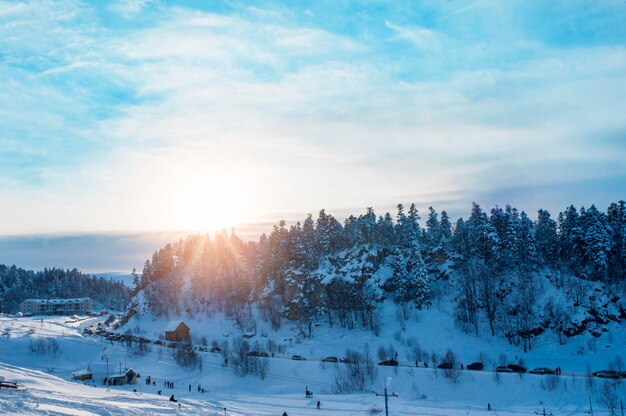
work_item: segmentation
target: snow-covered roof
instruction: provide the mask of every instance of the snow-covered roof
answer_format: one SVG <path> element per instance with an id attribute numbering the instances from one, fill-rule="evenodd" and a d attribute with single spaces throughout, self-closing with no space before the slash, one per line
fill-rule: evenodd
<path id="1" fill-rule="evenodd" d="M 32 302 L 40 304 L 64 304 L 71 303 L 87 301 L 92 299 L 85 297 L 84 298 L 80 298 L 60 299 L 27 299 L 23 302 Z"/>
<path id="2" fill-rule="evenodd" d="M 130 368 L 123 373 L 110 375 L 109 378 L 122 378 L 126 376 L 130 373 L 133 374 L 137 374 L 131 369 L 133 368 Z"/>
<path id="3" fill-rule="evenodd" d="M 178 327 L 180 324 L 185 323 L 181 320 L 175 320 L 169 322 L 165 329 L 165 331 L 175 331 Z"/>
<path id="4" fill-rule="evenodd" d="M 92 374 L 92 372 L 88 370 L 80 370 L 75 372 L 74 372 L 71 374 L 75 377 L 86 375 L 88 375 Z"/>

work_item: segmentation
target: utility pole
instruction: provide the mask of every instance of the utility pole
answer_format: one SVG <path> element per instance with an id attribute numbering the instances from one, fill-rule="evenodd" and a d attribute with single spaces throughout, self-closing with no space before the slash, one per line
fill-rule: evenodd
<path id="1" fill-rule="evenodd" d="M 624 407 L 623 402 L 620 398 L 620 400 L 621 416 L 624 416 Z"/>
<path id="2" fill-rule="evenodd" d="M 391 377 L 388 377 L 386 381 L 384 390 L 385 404 L 385 412 L 386 416 L 389 416 L 388 409 L 388 388 L 391 383 Z"/>
<path id="3" fill-rule="evenodd" d="M 590 412 L 591 415 L 593 415 L 593 409 L 592 404 L 591 395 L 589 395 Z"/>
<path id="4" fill-rule="evenodd" d="M 386 385 L 384 389 L 385 407 L 385 412 L 386 416 L 389 416 L 388 409 L 388 400 L 387 387 Z"/>

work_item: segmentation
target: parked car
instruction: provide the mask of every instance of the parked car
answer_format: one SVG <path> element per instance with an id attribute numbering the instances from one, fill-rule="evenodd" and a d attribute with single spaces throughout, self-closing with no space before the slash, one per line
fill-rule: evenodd
<path id="1" fill-rule="evenodd" d="M 622 376 L 617 371 L 609 370 L 600 370 L 602 371 L 593 372 L 592 375 L 596 377 L 610 379 L 618 379 Z"/>
<path id="2" fill-rule="evenodd" d="M 211 354 L 212 353 L 219 353 L 221 352 L 221 348 L 217 346 L 215 346 L 210 349 Z"/>
<path id="3" fill-rule="evenodd" d="M 258 355 L 258 357 L 269 357 L 268 353 L 266 352 L 259 352 Z"/>
<path id="4" fill-rule="evenodd" d="M 247 353 L 247 355 L 252 357 L 256 357 L 260 354 L 256 351 L 251 351 Z"/>
<path id="5" fill-rule="evenodd" d="M 323 362 L 328 362 L 337 363 L 339 361 L 337 357 L 331 356 L 330 356 L 322 359 Z"/>
<path id="6" fill-rule="evenodd" d="M 548 375 L 552 375 L 555 374 L 555 371 L 549 368 L 543 367 L 539 367 L 529 371 L 530 374 Z"/>
<path id="7" fill-rule="evenodd" d="M 527 369 L 524 367 L 520 365 L 514 364 L 509 364 L 507 367 L 516 373 L 526 373 Z"/>
<path id="8" fill-rule="evenodd" d="M 298 355 L 293 355 L 292 358 L 292 360 L 297 360 L 302 361 L 307 360 L 303 357 Z"/>
<path id="9" fill-rule="evenodd" d="M 391 360 L 385 360 L 378 363 L 378 365 L 385 366 L 398 366 L 398 361 L 394 359 L 389 359 Z"/>
<path id="10" fill-rule="evenodd" d="M 506 366 L 500 366 L 496 367 L 496 372 L 508 373 L 512 373 L 513 371 L 513 370 Z"/>
<path id="11" fill-rule="evenodd" d="M 444 369 L 449 370 L 453 369 L 453 364 L 451 363 L 441 363 L 437 365 L 438 370 L 439 369 Z"/>
<path id="12" fill-rule="evenodd" d="M 348 358 L 345 357 L 341 359 L 340 362 L 346 364 L 351 364 L 352 362 L 352 360 Z"/>
<path id="13" fill-rule="evenodd" d="M 474 362 L 470 364 L 465 367 L 469 370 L 481 370 L 485 367 L 484 366 L 482 362 Z"/>

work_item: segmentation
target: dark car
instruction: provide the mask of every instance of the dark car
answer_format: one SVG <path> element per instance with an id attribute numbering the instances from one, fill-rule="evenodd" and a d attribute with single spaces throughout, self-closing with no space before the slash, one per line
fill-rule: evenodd
<path id="1" fill-rule="evenodd" d="M 509 364 L 507 367 L 516 373 L 526 373 L 527 369 L 524 367 L 520 365 L 514 364 Z"/>
<path id="2" fill-rule="evenodd" d="M 251 351 L 247 353 L 248 356 L 255 357 L 259 356 L 259 353 L 256 351 Z"/>
<path id="3" fill-rule="evenodd" d="M 474 362 L 470 364 L 465 367 L 469 370 L 474 370 L 476 371 L 483 370 L 484 366 L 482 362 Z"/>
<path id="4" fill-rule="evenodd" d="M 529 371 L 530 374 L 549 375 L 554 375 L 555 373 L 555 371 L 549 368 L 541 367 L 540 367 Z"/>
<path id="5" fill-rule="evenodd" d="M 441 363 L 437 365 L 437 368 L 440 369 L 450 370 L 453 369 L 453 364 L 451 363 Z"/>
<path id="6" fill-rule="evenodd" d="M 340 360 L 341 363 L 350 364 L 353 362 L 351 359 L 345 357 Z"/>
<path id="7" fill-rule="evenodd" d="M 303 357 L 298 355 L 293 355 L 292 358 L 292 360 L 296 360 L 301 361 L 307 360 Z"/>
<path id="8" fill-rule="evenodd" d="M 506 366 L 500 366 L 496 367 L 496 372 L 508 373 L 512 373 L 513 371 L 513 370 Z"/>
<path id="9" fill-rule="evenodd" d="M 592 375 L 596 377 L 610 379 L 619 379 L 621 374 L 616 371 L 610 370 L 600 370 L 602 371 L 593 372 Z"/>
<path id="10" fill-rule="evenodd" d="M 338 358 L 333 356 L 329 356 L 322 359 L 323 362 L 327 362 L 338 363 Z"/>
<path id="11" fill-rule="evenodd" d="M 385 360 L 378 363 L 378 365 L 385 366 L 398 366 L 398 361 L 394 359 L 389 359 L 391 360 Z"/>
<path id="12" fill-rule="evenodd" d="M 210 349 L 211 354 L 212 353 L 219 353 L 221 352 L 221 348 L 217 346 L 215 346 Z"/>

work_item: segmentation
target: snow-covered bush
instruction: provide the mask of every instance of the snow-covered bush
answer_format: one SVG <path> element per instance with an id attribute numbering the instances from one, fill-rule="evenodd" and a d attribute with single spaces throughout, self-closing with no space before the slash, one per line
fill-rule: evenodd
<path id="1" fill-rule="evenodd" d="M 56 356 L 60 354 L 60 347 L 58 341 L 53 338 L 49 338 L 39 337 L 35 340 L 31 340 L 29 346 L 30 351 L 35 354 L 42 355 L 49 355 Z"/>
<path id="2" fill-rule="evenodd" d="M 364 391 L 375 375 L 376 368 L 373 362 L 369 357 L 369 349 L 366 349 L 366 356 L 356 351 L 347 349 L 345 355 L 349 362 L 341 366 L 336 366 L 336 372 L 334 378 L 334 384 L 333 388 L 336 393 L 346 393 L 358 391 Z"/>
<path id="3" fill-rule="evenodd" d="M 602 405 L 605 406 L 611 415 L 615 415 L 615 412 L 617 408 L 619 401 L 616 390 L 616 386 L 610 381 L 604 381 L 600 389 L 599 400 Z"/>
<path id="4" fill-rule="evenodd" d="M 183 367 L 190 368 L 195 368 L 202 369 L 202 362 L 199 356 L 196 352 L 191 344 L 187 343 L 179 343 L 173 351 L 173 357 L 177 364 Z"/>

